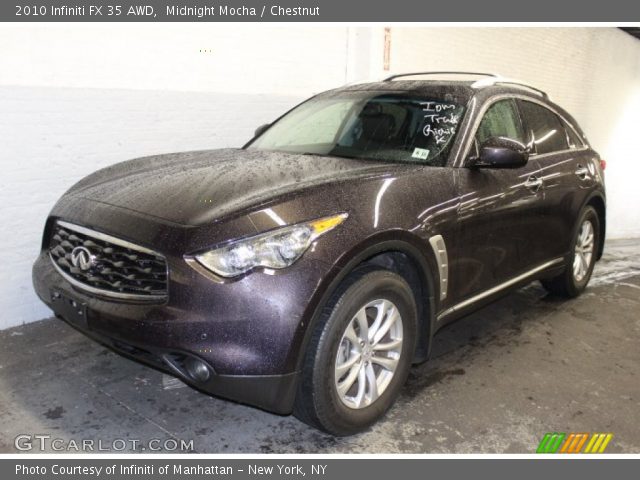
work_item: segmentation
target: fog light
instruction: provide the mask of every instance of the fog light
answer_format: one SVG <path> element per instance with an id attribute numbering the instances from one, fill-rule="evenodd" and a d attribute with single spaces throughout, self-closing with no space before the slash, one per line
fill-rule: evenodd
<path id="1" fill-rule="evenodd" d="M 199 382 L 204 382 L 208 380 L 210 376 L 210 371 L 207 365 L 203 362 L 197 359 L 192 357 L 188 357 L 185 362 L 185 368 L 188 374 L 195 380 Z"/>

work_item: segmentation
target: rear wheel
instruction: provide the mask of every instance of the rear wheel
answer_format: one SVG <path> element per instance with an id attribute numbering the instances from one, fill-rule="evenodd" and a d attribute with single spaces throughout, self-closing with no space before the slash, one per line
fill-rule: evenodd
<path id="1" fill-rule="evenodd" d="M 583 211 L 580 217 L 579 225 L 572 243 L 572 254 L 570 260 L 564 272 L 554 278 L 542 281 L 543 286 L 551 293 L 567 297 L 576 297 L 584 291 L 591 277 L 595 262 L 600 232 L 598 215 L 593 207 L 588 206 Z"/>
<path id="2" fill-rule="evenodd" d="M 309 345 L 301 374 L 302 378 L 296 399 L 295 414 L 302 421 L 335 435 L 350 435 L 363 430 L 379 419 L 392 405 L 407 377 L 415 347 L 417 317 L 415 301 L 410 287 L 400 275 L 384 270 L 369 270 L 355 273 L 343 283 L 325 309 Z"/>

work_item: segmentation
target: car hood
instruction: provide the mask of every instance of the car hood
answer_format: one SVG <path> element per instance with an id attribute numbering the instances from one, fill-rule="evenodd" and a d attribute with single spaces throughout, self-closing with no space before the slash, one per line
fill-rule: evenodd
<path id="1" fill-rule="evenodd" d="M 198 225 L 218 219 L 226 215 L 294 191 L 331 182 L 384 173 L 393 169 L 393 165 L 386 163 L 312 155 L 237 149 L 222 149 L 161 155 L 126 161 L 98 171 L 86 177 L 71 188 L 67 194 L 132 210 L 183 225 Z"/>

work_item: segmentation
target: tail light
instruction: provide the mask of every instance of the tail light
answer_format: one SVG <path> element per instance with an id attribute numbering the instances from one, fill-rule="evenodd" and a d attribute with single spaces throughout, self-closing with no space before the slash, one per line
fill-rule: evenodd
<path id="1" fill-rule="evenodd" d="M 607 163 L 606 160 L 602 159 L 599 160 L 601 169 L 604 171 L 606 168 Z"/>

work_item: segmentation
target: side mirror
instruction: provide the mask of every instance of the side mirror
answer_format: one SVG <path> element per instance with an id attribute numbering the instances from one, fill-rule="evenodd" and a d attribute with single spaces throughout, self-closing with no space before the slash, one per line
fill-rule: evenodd
<path id="1" fill-rule="evenodd" d="M 254 138 L 256 138 L 263 134 L 269 127 L 270 129 L 271 124 L 267 123 L 260 126 L 255 130 L 254 134 Z"/>
<path id="2" fill-rule="evenodd" d="M 489 137 L 480 147 L 480 152 L 478 156 L 470 159 L 468 166 L 475 168 L 493 168 L 500 169 L 519 168 L 525 166 L 529 158 L 528 148 L 523 144 L 515 140 L 504 137 Z"/>

